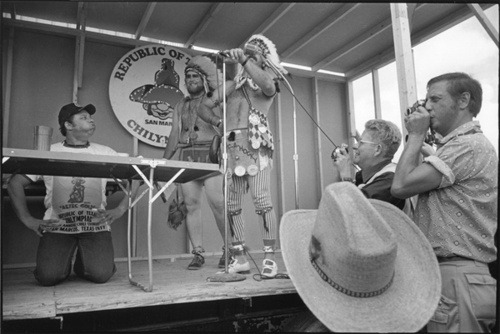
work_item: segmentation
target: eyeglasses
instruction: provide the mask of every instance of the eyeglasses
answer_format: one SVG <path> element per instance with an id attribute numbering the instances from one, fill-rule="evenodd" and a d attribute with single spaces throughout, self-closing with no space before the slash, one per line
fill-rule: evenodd
<path id="1" fill-rule="evenodd" d="M 359 140 L 357 143 L 357 145 L 355 145 L 354 149 L 358 149 L 361 145 L 362 144 L 366 144 L 377 145 L 377 146 L 381 144 L 369 141 L 363 140 Z"/>
<path id="2" fill-rule="evenodd" d="M 362 143 L 375 145 L 379 145 L 379 144 L 374 142 L 362 140 L 360 140 L 359 143 Z"/>

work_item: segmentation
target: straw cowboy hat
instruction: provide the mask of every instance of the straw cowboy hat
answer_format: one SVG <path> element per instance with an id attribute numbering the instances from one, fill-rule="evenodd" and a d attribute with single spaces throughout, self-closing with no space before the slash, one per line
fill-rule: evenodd
<path id="1" fill-rule="evenodd" d="M 289 274 L 299 294 L 312 313 L 333 332 L 416 332 L 426 325 L 434 313 L 440 298 L 441 278 L 437 260 L 430 244 L 418 227 L 398 208 L 388 203 L 367 198 L 350 182 L 340 182 L 328 186 L 323 194 L 318 210 L 292 210 L 283 215 L 280 232 L 284 261 Z"/>

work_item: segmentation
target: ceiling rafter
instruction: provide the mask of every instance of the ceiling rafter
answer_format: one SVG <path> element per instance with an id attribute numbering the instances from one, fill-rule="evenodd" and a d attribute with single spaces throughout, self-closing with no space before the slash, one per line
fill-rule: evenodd
<path id="1" fill-rule="evenodd" d="M 446 20 L 436 20 L 434 24 L 429 25 L 424 29 L 423 29 L 411 34 L 412 44 L 413 47 L 433 37 L 454 26 L 460 23 L 473 16 L 473 14 L 466 6 L 446 15 Z"/>
<path id="2" fill-rule="evenodd" d="M 411 34 L 412 47 L 413 47 L 427 40 L 452 27 L 469 18 L 474 15 L 465 7 L 463 7 L 455 11 L 446 15 L 446 20 L 436 20 L 434 24 L 429 25 L 425 28 Z M 394 48 L 391 47 L 379 53 L 375 56 L 357 66 L 351 70 L 346 72 L 345 75 L 351 80 L 357 79 L 374 69 L 380 68 L 390 63 L 395 57 Z"/>
<path id="3" fill-rule="evenodd" d="M 256 34 L 260 34 L 265 35 L 266 31 L 268 30 L 282 17 L 291 9 L 295 6 L 296 3 L 283 3 L 256 29 L 254 31 L 250 36 L 246 37 L 248 38 L 252 35 Z M 240 46 L 243 46 L 246 41 L 246 39 L 245 40 L 241 42 Z"/>
<path id="4" fill-rule="evenodd" d="M 311 67 L 315 71 L 329 65 L 341 57 L 374 38 L 381 33 L 388 29 L 392 27 L 392 20 L 390 16 L 388 18 L 376 24 L 363 33 L 344 45 L 334 52 L 328 56 L 318 62 Z M 408 10 L 412 12 L 409 16 L 413 17 L 414 12 L 419 8 L 421 8 L 426 4 L 419 4 L 415 6 L 414 5 Z"/>
<path id="5" fill-rule="evenodd" d="M 198 25 L 193 33 L 184 44 L 184 47 L 188 48 L 192 48 L 193 44 L 197 41 L 198 38 L 204 31 L 213 20 L 215 15 L 220 11 L 223 5 L 223 3 L 215 3 L 211 5 L 211 6 L 200 23 Z"/>
<path id="6" fill-rule="evenodd" d="M 282 60 L 289 57 L 301 49 L 311 41 L 328 29 L 346 15 L 351 12 L 357 7 L 362 4 L 347 3 L 349 4 L 344 4 L 341 8 L 336 11 L 329 17 L 316 26 L 316 27 L 306 34 L 299 39 L 289 47 L 281 53 Z"/>
<path id="7" fill-rule="evenodd" d="M 357 36 L 357 37 L 341 47 L 333 53 L 323 59 L 312 66 L 312 70 L 317 70 L 329 65 L 341 57 L 350 52 L 356 48 L 369 41 L 387 29 L 391 27 L 391 19 L 390 17 L 378 23 L 370 28 L 369 30 L 362 34 Z"/>
<path id="8" fill-rule="evenodd" d="M 16 4 L 15 3 L 11 5 L 13 6 L 10 6 L 9 10 L 11 17 L 11 19 L 16 20 L 16 15 L 17 17 L 16 10 Z"/>
<path id="9" fill-rule="evenodd" d="M 78 2 L 77 12 L 76 27 L 77 30 L 85 30 L 86 25 L 86 21 L 87 13 L 86 7 L 84 2 Z"/>
<path id="10" fill-rule="evenodd" d="M 148 24 L 151 16 L 157 4 L 157 2 L 149 2 L 138 26 L 134 35 L 134 38 L 138 40 L 142 36 L 144 31 Z"/>
<path id="11" fill-rule="evenodd" d="M 481 7 L 477 4 L 467 4 L 469 8 L 474 14 L 487 33 L 496 45 L 499 46 L 499 34 L 495 27 L 494 26 L 484 13 L 484 12 Z"/>

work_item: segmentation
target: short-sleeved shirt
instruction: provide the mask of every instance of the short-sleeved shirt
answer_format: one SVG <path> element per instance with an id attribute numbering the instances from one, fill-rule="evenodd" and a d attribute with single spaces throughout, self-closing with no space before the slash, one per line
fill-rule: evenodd
<path id="1" fill-rule="evenodd" d="M 43 180 L 46 188 L 46 195 L 44 201 L 46 209 L 43 219 L 62 219 L 67 222 L 61 226 L 46 230 L 52 232 L 69 234 L 87 232 L 92 232 L 111 231 L 110 225 L 102 223 L 94 218 L 96 212 L 91 209 L 104 209 L 106 206 L 106 198 L 105 194 L 107 179 L 82 177 L 78 176 L 73 177 L 53 176 L 46 175 L 42 176 L 27 175 L 32 181 Z M 117 156 L 117 152 L 107 146 L 91 143 L 87 148 L 74 148 L 64 146 L 62 142 L 51 145 L 50 151 L 57 152 L 66 152 L 86 154 L 107 155 Z"/>
<path id="2" fill-rule="evenodd" d="M 414 217 L 415 222 L 428 238 L 437 256 L 444 257 L 457 255 L 486 263 L 494 262 L 497 252 L 494 242 L 494 235 L 497 229 L 498 156 L 493 146 L 483 134 L 477 121 L 472 121 L 461 126 L 450 133 L 439 142 L 436 155 L 427 157 L 423 162 L 430 164 L 442 174 L 442 180 L 438 188 L 425 193 L 420 194 Z"/>

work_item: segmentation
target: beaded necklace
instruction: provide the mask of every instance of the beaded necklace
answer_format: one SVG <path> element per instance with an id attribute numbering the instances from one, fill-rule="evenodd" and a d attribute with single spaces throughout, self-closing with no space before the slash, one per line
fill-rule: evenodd
<path id="1" fill-rule="evenodd" d="M 196 133 L 199 129 L 196 124 L 198 117 L 198 110 L 204 95 L 193 98 L 189 97 L 183 107 L 182 123 L 183 127 L 183 131 L 188 132 L 188 142 L 194 141 L 198 138 L 198 134 Z M 195 106 L 190 103 L 197 99 Z"/>

